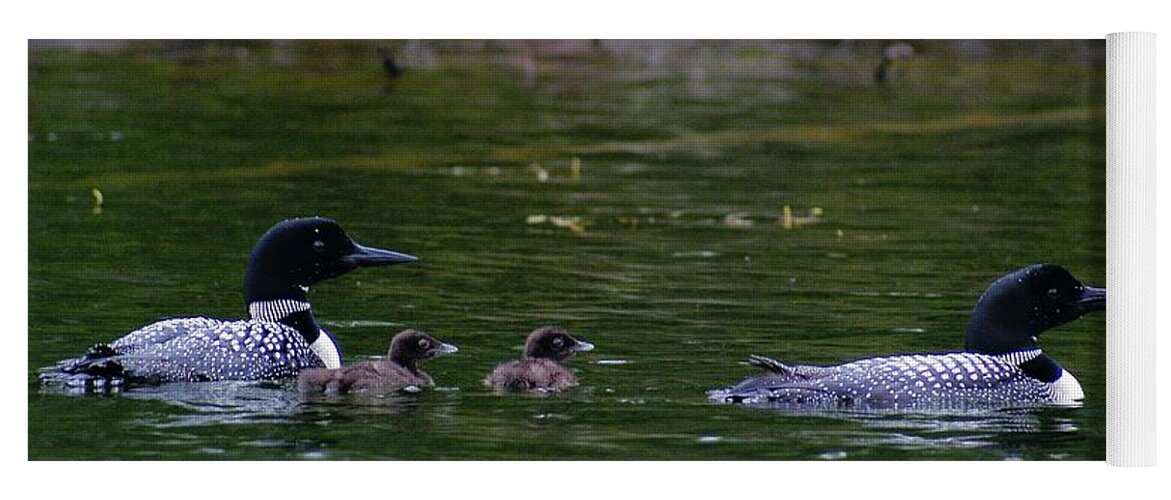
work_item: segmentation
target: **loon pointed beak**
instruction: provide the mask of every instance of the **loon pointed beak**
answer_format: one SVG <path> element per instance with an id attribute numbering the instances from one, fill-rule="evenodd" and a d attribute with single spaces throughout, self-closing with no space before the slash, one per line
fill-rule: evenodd
<path id="1" fill-rule="evenodd" d="M 417 258 L 411 255 L 394 251 L 362 246 L 355 243 L 355 248 L 353 252 L 342 257 L 341 260 L 356 267 L 382 266 L 395 264 L 416 262 Z"/>
<path id="2" fill-rule="evenodd" d="M 1106 288 L 1097 288 L 1084 285 L 1082 293 L 1076 302 L 1084 311 L 1102 310 L 1106 309 Z"/>
<path id="3" fill-rule="evenodd" d="M 574 352 L 587 352 L 592 350 L 595 348 L 594 344 L 585 341 L 577 340 L 571 349 Z"/>

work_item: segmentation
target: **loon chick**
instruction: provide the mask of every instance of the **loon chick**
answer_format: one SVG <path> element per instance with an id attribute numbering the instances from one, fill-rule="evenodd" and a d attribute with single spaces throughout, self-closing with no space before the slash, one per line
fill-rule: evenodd
<path id="1" fill-rule="evenodd" d="M 573 372 L 560 364 L 578 352 L 585 352 L 594 349 L 594 344 L 576 339 L 560 328 L 546 326 L 534 330 L 527 338 L 524 348 L 524 359 L 499 364 L 485 377 L 484 384 L 499 392 L 512 391 L 556 392 L 579 385 Z"/>
<path id="2" fill-rule="evenodd" d="M 302 371 L 299 375 L 299 386 L 303 391 L 334 393 L 342 393 L 367 390 L 397 390 L 413 387 L 419 388 L 433 386 L 433 379 L 419 369 L 418 363 L 443 355 L 458 352 L 458 346 L 438 341 L 427 333 L 407 328 L 394 336 L 390 345 L 387 359 L 378 361 L 369 361 L 335 369 L 313 368 Z"/>
<path id="3" fill-rule="evenodd" d="M 831 366 L 786 365 L 763 356 L 752 356 L 748 362 L 767 371 L 766 375 L 749 378 L 731 387 L 708 391 L 709 398 L 716 401 L 739 403 L 770 403 L 797 407 L 882 409 L 889 408 L 941 409 L 945 408 L 996 407 L 1048 404 L 1068 404 L 1084 399 L 1083 391 L 1077 380 L 1037 346 L 1037 337 L 1046 330 L 1071 322 L 1089 311 L 1104 310 L 1106 306 L 1106 289 L 1085 286 L 1060 266 L 1046 264 L 1026 267 L 1002 277 L 989 286 L 974 308 L 965 335 L 965 348 L 962 352 L 902 355 L 868 358 Z"/>
<path id="4" fill-rule="evenodd" d="M 232 321 L 200 317 L 168 319 L 145 326 L 110 343 L 96 345 L 83 357 L 63 361 L 51 369 L 88 380 L 131 381 L 153 383 L 182 381 L 263 380 L 293 376 L 306 367 L 341 367 L 341 360 L 336 340 L 315 321 L 307 296 L 310 285 L 345 274 L 359 267 L 391 265 L 416 261 L 415 256 L 356 244 L 335 221 L 323 218 L 287 219 L 275 225 L 264 234 L 252 251 L 245 279 L 245 296 L 250 319 Z"/>

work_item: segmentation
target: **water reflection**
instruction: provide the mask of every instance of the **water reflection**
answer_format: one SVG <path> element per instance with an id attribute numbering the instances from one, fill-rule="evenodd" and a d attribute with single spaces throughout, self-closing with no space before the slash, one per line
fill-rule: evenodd
<path id="1" fill-rule="evenodd" d="M 845 427 L 824 424 L 823 430 L 806 430 L 799 431 L 812 445 L 836 445 L 859 449 L 935 450 L 993 448 L 1003 449 L 1023 435 L 1030 435 L 1030 442 L 1038 444 L 1076 433 L 1081 429 L 1069 412 L 1073 407 L 950 410 L 946 411 L 846 411 L 769 407 L 763 406 L 750 407 L 754 410 L 799 419 L 824 419 L 851 424 Z M 847 458 L 847 451 L 832 456 L 819 458 Z"/>
<path id="2" fill-rule="evenodd" d="M 302 422 L 315 422 L 325 424 L 340 413 L 350 417 L 386 415 L 409 415 L 424 411 L 434 415 L 455 404 L 459 389 L 437 388 L 438 395 L 425 395 L 418 392 L 361 392 L 343 395 L 305 394 L 298 390 L 295 380 L 256 382 L 230 381 L 127 386 L 83 387 L 47 382 L 41 388 L 42 394 L 81 397 L 115 396 L 131 400 L 163 402 L 172 409 L 168 411 L 143 414 L 136 421 L 141 425 L 156 428 L 194 427 L 220 425 L 284 424 Z M 429 396 L 433 404 L 425 406 L 421 401 Z M 451 404 L 434 404 L 446 400 Z"/>

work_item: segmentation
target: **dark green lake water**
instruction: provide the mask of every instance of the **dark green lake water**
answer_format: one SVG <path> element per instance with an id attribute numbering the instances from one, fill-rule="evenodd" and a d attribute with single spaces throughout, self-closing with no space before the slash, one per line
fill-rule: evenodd
<path id="1" fill-rule="evenodd" d="M 1083 382 L 1084 406 L 960 414 L 784 413 L 708 403 L 703 392 L 755 373 L 740 361 L 753 352 L 816 365 L 876 354 L 958 350 L 969 310 L 988 282 L 1032 262 L 1057 262 L 1091 285 L 1105 283 L 1104 65 L 1099 42 L 979 57 L 929 50 L 886 88 L 868 81 L 877 50 L 769 49 L 700 45 L 664 59 L 594 52 L 540 58 L 528 80 L 510 52 L 438 50 L 434 67 L 413 68 L 389 90 L 367 45 L 323 43 L 301 49 L 299 63 L 273 64 L 266 45 L 184 59 L 150 46 L 110 52 L 29 51 L 29 457 L 35 459 L 1105 459 L 1105 314 L 1092 315 L 1044 335 L 1040 344 Z M 242 276 L 252 244 L 272 223 L 297 215 L 325 215 L 339 220 L 358 241 L 420 255 L 418 265 L 362 270 L 317 286 L 311 295 L 318 318 L 336 335 L 348 361 L 382 355 L 392 334 L 410 325 L 460 345 L 462 352 L 426 365 L 439 387 L 418 396 L 310 398 L 285 385 L 205 384 L 134 388 L 117 394 L 72 395 L 41 386 L 36 370 L 157 319 L 188 315 L 242 317 Z M 598 347 L 571 361 L 583 385 L 560 397 L 500 397 L 479 383 L 494 364 L 516 356 L 527 331 L 544 324 L 562 325 Z M 781 224 L 786 204 L 799 219 L 791 230 Z M 91 199 L 94 187 L 103 193 L 100 214 Z M 815 209 L 820 222 L 800 224 Z"/>

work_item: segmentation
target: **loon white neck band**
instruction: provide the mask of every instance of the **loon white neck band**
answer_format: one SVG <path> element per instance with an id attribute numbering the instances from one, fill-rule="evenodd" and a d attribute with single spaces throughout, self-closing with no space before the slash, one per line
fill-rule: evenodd
<path id="1" fill-rule="evenodd" d="M 318 339 L 311 344 L 310 348 L 324 363 L 326 368 L 333 369 L 340 368 L 342 365 L 339 351 L 332 337 L 328 332 L 321 330 Z"/>
<path id="2" fill-rule="evenodd" d="M 1042 349 L 1037 348 L 1013 352 L 997 355 L 993 357 L 1018 366 L 1026 362 L 1033 360 L 1042 354 Z"/>
<path id="3" fill-rule="evenodd" d="M 297 312 L 309 311 L 311 307 L 308 302 L 289 299 L 280 299 L 269 301 L 259 301 L 249 304 L 249 312 L 251 317 L 256 320 L 277 322 Z M 320 329 L 318 337 L 310 346 L 311 351 L 319 357 L 327 367 L 332 369 L 341 367 L 341 360 L 339 350 L 334 340 L 328 332 Z"/>
<path id="4" fill-rule="evenodd" d="M 279 299 L 268 301 L 259 301 L 250 303 L 248 307 L 250 315 L 253 319 L 265 321 L 278 321 L 298 312 L 309 311 L 311 306 L 308 302 L 288 299 Z"/>

